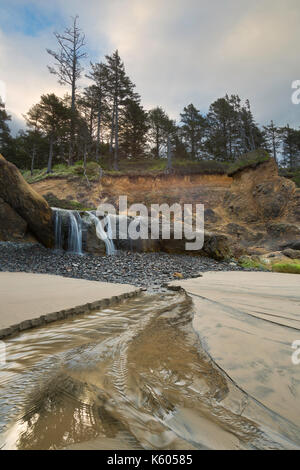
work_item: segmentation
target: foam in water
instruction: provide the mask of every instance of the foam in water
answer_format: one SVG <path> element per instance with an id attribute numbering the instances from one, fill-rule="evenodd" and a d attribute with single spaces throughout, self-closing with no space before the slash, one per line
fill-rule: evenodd
<path id="1" fill-rule="evenodd" d="M 63 248 L 62 237 L 62 213 L 60 210 L 56 209 L 55 210 L 54 228 L 55 232 L 55 249 L 61 249 Z"/>
<path id="2" fill-rule="evenodd" d="M 97 236 L 103 241 L 104 241 L 106 248 L 106 255 L 110 255 L 114 254 L 116 250 L 115 249 L 114 244 L 112 238 L 112 233 L 111 222 L 109 216 L 106 216 L 105 221 L 107 225 L 107 231 L 106 233 L 103 227 L 102 223 L 103 222 L 99 220 L 97 216 L 95 216 L 92 212 L 88 212 L 88 215 L 95 225 Z"/>
<path id="3" fill-rule="evenodd" d="M 68 251 L 78 254 L 82 254 L 82 221 L 80 216 L 78 212 L 77 211 L 75 212 L 69 211 L 69 228 L 68 247 Z"/>
<path id="4" fill-rule="evenodd" d="M 54 220 L 55 244 L 55 249 L 63 249 L 64 245 L 64 229 L 63 225 L 66 225 L 67 220 L 67 232 L 68 230 L 67 241 L 68 251 L 77 254 L 82 254 L 83 251 L 82 246 L 82 227 L 83 223 L 79 212 L 56 208 L 52 208 L 55 213 Z M 116 251 L 113 240 L 113 235 L 110 217 L 106 216 L 102 223 L 93 212 L 87 212 L 88 216 L 95 226 L 96 233 L 99 239 L 105 243 L 106 251 L 107 256 L 115 253 Z M 103 230 L 105 225 L 107 226 L 107 231 Z M 63 222 L 65 217 L 65 223 Z"/>
<path id="5" fill-rule="evenodd" d="M 68 251 L 77 254 L 82 254 L 82 221 L 80 215 L 77 211 L 71 211 L 63 209 L 57 208 L 52 208 L 55 214 L 54 219 L 55 246 L 55 249 L 63 250 L 64 246 L 64 232 L 63 228 L 64 222 L 64 218 L 66 219 L 67 229 L 68 230 L 67 241 Z"/>

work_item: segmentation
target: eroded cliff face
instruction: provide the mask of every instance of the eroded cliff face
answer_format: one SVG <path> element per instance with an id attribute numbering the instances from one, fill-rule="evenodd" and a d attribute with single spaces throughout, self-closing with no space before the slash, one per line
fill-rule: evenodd
<path id="1" fill-rule="evenodd" d="M 149 175 L 139 176 L 104 176 L 100 181 L 79 185 L 78 180 L 50 179 L 33 184 L 33 188 L 42 195 L 51 192 L 60 199 L 76 200 L 89 207 L 97 207 L 100 202 L 111 202 L 117 207 L 119 195 L 126 195 L 128 199 L 128 205 L 135 203 L 143 203 L 149 206 L 154 203 L 181 203 L 205 204 L 205 229 L 216 234 L 228 236 L 237 255 L 246 252 L 264 252 L 278 249 L 285 243 L 293 243 L 300 240 L 300 191 L 291 180 L 279 176 L 275 161 L 271 159 L 269 161 L 251 165 L 228 176 L 222 175 L 173 175 L 153 176 Z"/>
<path id="2" fill-rule="evenodd" d="M 52 213 L 51 209 L 45 199 L 34 190 L 24 179 L 16 166 L 9 162 L 0 154 L 0 240 L 9 240 L 32 239 L 33 236 L 47 247 L 52 247 L 54 240 L 53 234 Z"/>
<path id="3" fill-rule="evenodd" d="M 110 202 L 116 204 L 120 195 L 126 195 L 128 198 L 128 204 L 137 203 L 143 203 L 148 206 L 153 203 L 161 203 L 165 202 L 171 204 L 176 202 L 183 203 L 200 203 L 204 204 L 206 208 L 214 208 L 222 202 L 226 191 L 232 182 L 232 178 L 225 175 L 190 175 L 182 176 L 178 175 L 150 176 L 103 176 L 99 182 L 91 182 L 91 185 L 83 184 L 79 185 L 78 180 L 54 179 L 50 179 L 35 183 L 31 186 L 41 195 L 52 193 L 60 199 L 65 199 L 76 200 L 88 207 L 97 207 L 100 202 Z"/>
<path id="4" fill-rule="evenodd" d="M 272 159 L 266 162 L 255 165 L 236 172 L 232 176 L 232 184 L 225 194 L 223 203 L 215 209 L 215 213 L 218 217 L 217 228 L 220 232 L 227 233 L 235 241 L 245 247 L 251 247 L 255 249 L 279 249 L 286 242 L 300 240 L 300 192 L 291 180 L 279 176 L 275 161 Z"/>

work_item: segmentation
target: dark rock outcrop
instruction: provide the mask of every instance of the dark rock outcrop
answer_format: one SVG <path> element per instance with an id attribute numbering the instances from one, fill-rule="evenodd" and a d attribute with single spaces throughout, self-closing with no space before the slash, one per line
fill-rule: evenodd
<path id="1" fill-rule="evenodd" d="M 10 205 L 9 205 L 0 197 L 0 240 L 4 241 L 21 240 L 24 238 L 27 231 L 27 225 L 26 221 L 15 212 Z"/>
<path id="2" fill-rule="evenodd" d="M 171 223 L 170 232 L 170 237 L 164 238 L 163 234 L 163 223 L 161 222 L 159 226 L 159 235 L 157 239 L 151 239 L 151 219 L 144 221 L 148 226 L 148 239 L 142 239 L 132 240 L 124 234 L 115 241 L 117 248 L 140 252 L 153 252 L 160 251 L 172 254 L 186 254 L 204 256 L 218 260 L 228 259 L 231 255 L 230 245 L 226 236 L 222 234 L 213 233 L 208 231 L 204 231 L 204 243 L 202 249 L 192 250 L 186 250 L 186 243 L 190 243 L 194 241 L 193 239 L 187 238 L 183 235 L 181 239 L 176 239 L 174 236 L 174 227 Z M 119 234 L 119 221 L 120 217 L 124 218 L 126 216 L 111 216 L 116 218 L 116 233 Z M 126 221 L 127 227 L 133 220 L 133 218 L 129 216 Z M 140 220 L 142 225 L 144 219 L 141 216 Z"/>
<path id="3" fill-rule="evenodd" d="M 0 154 L 0 197 L 2 201 L 2 207 L 1 232 L 6 239 L 10 239 L 9 233 L 11 233 L 11 239 L 21 236 L 28 229 L 45 247 L 52 247 L 54 242 L 52 212 L 48 204 L 43 197 L 36 193 L 24 179 L 16 166 L 9 162 Z M 12 227 L 15 222 L 16 226 Z"/>

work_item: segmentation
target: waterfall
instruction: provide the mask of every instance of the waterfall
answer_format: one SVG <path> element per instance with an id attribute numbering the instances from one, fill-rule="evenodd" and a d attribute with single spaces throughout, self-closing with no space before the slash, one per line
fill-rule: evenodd
<path id="1" fill-rule="evenodd" d="M 78 211 L 74 211 L 52 207 L 54 214 L 55 249 L 67 249 L 69 253 L 82 254 L 83 250 L 83 231 L 85 231 L 86 221 L 84 218 L 82 220 Z M 86 212 L 86 214 L 92 222 L 94 224 L 97 237 L 105 243 L 106 251 L 107 256 L 115 253 L 116 251 L 113 240 L 113 235 L 110 217 L 106 216 L 104 219 L 104 223 L 92 212 Z M 105 232 L 104 228 L 105 223 L 107 227 Z"/>
<path id="2" fill-rule="evenodd" d="M 69 215 L 69 228 L 68 247 L 68 251 L 74 253 L 78 254 L 82 254 L 82 223 L 81 218 L 78 212 L 77 211 L 73 212 L 72 211 L 68 211 Z"/>
<path id="3" fill-rule="evenodd" d="M 106 233 L 103 227 L 102 222 L 102 221 L 98 219 L 98 217 L 91 212 L 88 212 L 88 215 L 95 225 L 97 236 L 103 241 L 104 241 L 106 249 L 106 253 L 107 255 L 111 255 L 115 253 L 115 248 L 114 243 L 112 237 L 112 233 L 111 222 L 108 214 L 105 219 L 107 223 L 107 231 Z"/>
<path id="4" fill-rule="evenodd" d="M 67 246 L 68 251 L 77 254 L 82 254 L 82 221 L 80 215 L 77 211 L 72 211 L 53 207 L 52 209 L 54 212 L 54 225 L 55 245 L 55 249 L 63 250 Z"/>
<path id="5" fill-rule="evenodd" d="M 55 249 L 60 249 L 60 251 L 63 247 L 62 234 L 62 212 L 58 209 L 55 208 L 54 228 L 55 232 Z"/>

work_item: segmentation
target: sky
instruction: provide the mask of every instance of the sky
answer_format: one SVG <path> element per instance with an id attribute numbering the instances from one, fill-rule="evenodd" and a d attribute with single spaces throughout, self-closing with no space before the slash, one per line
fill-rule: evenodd
<path id="1" fill-rule="evenodd" d="M 300 126 L 300 106 L 292 103 L 292 82 L 300 79 L 300 55 L 298 49 L 300 42 L 300 0 L 84 0 L 8 0 L 0 0 L 0 95 L 5 96 L 6 106 L 13 119 L 11 126 L 14 132 L 25 125 L 23 116 L 42 94 L 52 92 L 62 97 L 69 89 L 58 84 L 55 76 L 49 73 L 47 67 L 52 61 L 45 48 L 56 49 L 55 31 L 61 32 L 70 24 L 72 16 L 79 15 L 79 24 L 86 36 L 88 59 L 83 63 L 87 72 L 90 61 L 97 62 L 118 48 L 128 74 L 136 85 L 136 90 L 142 95 L 142 102 L 147 110 L 160 104 L 173 119 L 178 119 L 183 107 L 192 102 L 201 112 L 206 113 L 211 103 L 226 94 L 239 94 L 242 99 L 249 99 L 257 122 L 261 125 L 267 124 L 272 118 L 277 125 Z M 85 86 L 88 80 L 83 78 L 80 85 Z"/>

